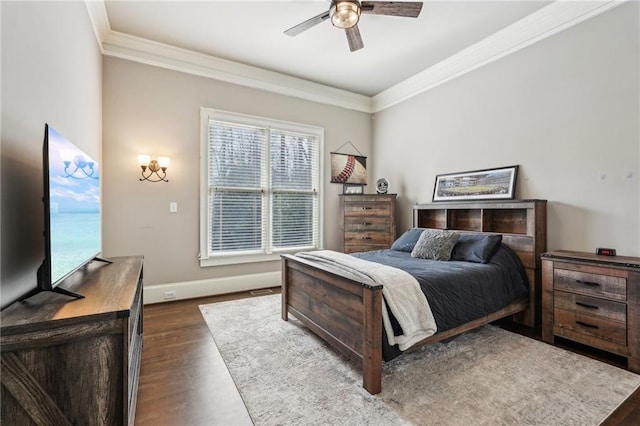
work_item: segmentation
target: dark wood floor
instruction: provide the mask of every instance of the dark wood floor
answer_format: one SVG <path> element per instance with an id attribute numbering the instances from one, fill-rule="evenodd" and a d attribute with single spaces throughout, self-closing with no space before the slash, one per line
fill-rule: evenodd
<path id="1" fill-rule="evenodd" d="M 226 368 L 221 360 L 214 342 L 199 310 L 198 305 L 255 296 L 248 292 L 235 294 L 172 302 L 145 306 L 144 317 L 144 345 L 136 415 L 136 425 L 237 425 L 252 424 L 248 414 Z M 629 398 L 604 422 L 603 426 L 640 426 L 640 388 Z M 625 359 L 566 341 L 559 341 L 556 345 L 623 368 Z M 499 326 L 533 338 L 540 339 L 540 330 L 527 328 L 508 321 L 499 321 Z"/>

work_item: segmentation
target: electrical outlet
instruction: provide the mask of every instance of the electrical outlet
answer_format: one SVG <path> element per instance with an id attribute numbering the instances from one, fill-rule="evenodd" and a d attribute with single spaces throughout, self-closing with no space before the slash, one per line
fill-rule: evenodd
<path id="1" fill-rule="evenodd" d="M 178 209 L 178 205 L 177 202 L 170 202 L 170 213 L 177 213 Z"/>
<path id="2" fill-rule="evenodd" d="M 174 299 L 176 298 L 176 294 L 175 291 L 165 291 L 164 294 L 164 300 L 169 300 Z"/>

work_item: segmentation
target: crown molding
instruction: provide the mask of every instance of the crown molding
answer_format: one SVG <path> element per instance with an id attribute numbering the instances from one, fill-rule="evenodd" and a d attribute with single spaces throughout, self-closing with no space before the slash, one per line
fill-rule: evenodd
<path id="1" fill-rule="evenodd" d="M 432 89 L 453 79 L 527 47 L 535 43 L 578 24 L 627 2 L 627 0 L 610 0 L 608 1 L 556 1 L 545 7 L 459 52 L 431 67 L 381 92 L 373 97 L 372 101 L 373 112 L 378 112 Z"/>
<path id="2" fill-rule="evenodd" d="M 553 35 L 627 2 L 628 0 L 573 1 L 557 0 L 494 34 L 415 75 L 371 97 L 248 65 L 176 47 L 111 30 L 103 0 L 85 0 L 95 34 L 104 55 L 120 58 L 279 94 L 367 113 L 378 112 L 411 98 Z"/>
<path id="3" fill-rule="evenodd" d="M 371 111 L 371 97 L 362 95 L 264 69 L 235 62 L 164 44 L 118 32 L 110 31 L 103 43 L 103 47 L 105 56 L 111 56 L 183 72 L 288 96 L 341 107 L 367 113 Z"/>
<path id="4" fill-rule="evenodd" d="M 98 44 L 102 53 L 104 53 L 103 42 L 107 36 L 111 31 L 111 29 L 104 1 L 100 0 L 99 1 L 91 0 L 85 0 L 85 5 L 87 9 Z"/>

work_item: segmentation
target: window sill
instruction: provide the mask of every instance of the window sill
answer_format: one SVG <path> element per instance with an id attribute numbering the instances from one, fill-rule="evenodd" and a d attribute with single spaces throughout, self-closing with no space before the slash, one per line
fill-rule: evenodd
<path id="1" fill-rule="evenodd" d="M 233 255 L 228 255 L 214 256 L 207 258 L 200 258 L 200 267 L 206 267 L 252 263 L 267 262 L 280 261 L 280 254 L 292 254 L 303 251 L 307 251 L 318 250 L 311 248 L 304 248 L 306 249 L 287 250 L 269 254 L 255 254 Z"/>

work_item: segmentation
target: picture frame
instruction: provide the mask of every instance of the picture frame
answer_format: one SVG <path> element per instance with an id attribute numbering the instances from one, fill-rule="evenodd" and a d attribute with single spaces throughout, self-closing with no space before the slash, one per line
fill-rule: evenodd
<path id="1" fill-rule="evenodd" d="M 432 202 L 447 201 L 457 201 L 503 199 L 514 199 L 515 193 L 518 169 L 518 165 L 504 167 L 436 175 Z"/>
<path id="2" fill-rule="evenodd" d="M 366 157 L 364 156 L 331 152 L 331 183 L 356 184 L 365 185 L 367 184 Z"/>
<path id="3" fill-rule="evenodd" d="M 348 195 L 359 195 L 364 193 L 364 186 L 361 184 L 348 184 L 348 183 L 343 185 L 343 194 Z"/>

